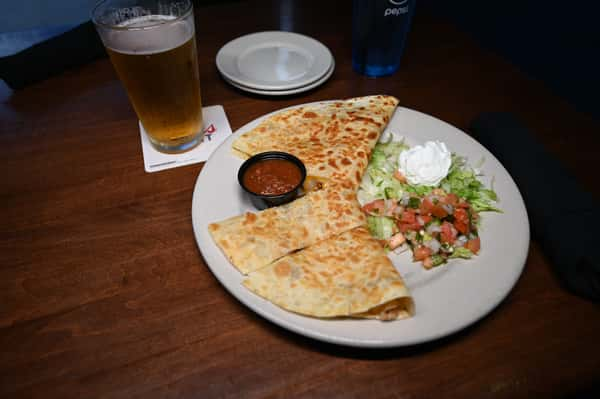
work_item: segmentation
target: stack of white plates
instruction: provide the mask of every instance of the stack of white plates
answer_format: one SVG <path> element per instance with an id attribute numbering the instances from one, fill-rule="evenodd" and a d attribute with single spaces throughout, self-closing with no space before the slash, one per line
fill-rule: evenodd
<path id="1" fill-rule="evenodd" d="M 311 89 L 325 82 L 334 71 L 335 63 L 332 55 L 328 48 L 318 41 L 307 36 L 295 33 L 279 31 L 266 31 L 243 36 L 229 42 L 218 51 L 216 58 L 216 65 L 225 80 L 234 86 L 242 90 L 253 93 L 267 95 L 286 95 L 300 93 Z"/>

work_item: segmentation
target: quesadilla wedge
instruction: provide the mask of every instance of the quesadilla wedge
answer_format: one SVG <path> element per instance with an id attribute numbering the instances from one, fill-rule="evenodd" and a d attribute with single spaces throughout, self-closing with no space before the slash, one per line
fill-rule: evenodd
<path id="1" fill-rule="evenodd" d="M 413 301 L 400 275 L 396 270 L 381 246 L 364 227 L 358 227 L 284 257 L 270 265 L 249 274 L 243 283 L 249 290 L 286 310 L 309 316 L 320 318 L 353 317 L 392 320 L 409 317 L 414 313 Z"/>
<path id="2" fill-rule="evenodd" d="M 264 151 L 283 151 L 291 153 L 303 161 L 306 167 L 308 176 L 314 176 L 337 182 L 348 181 L 356 188 L 360 182 L 373 148 L 391 117 L 398 103 L 394 96 L 377 95 L 324 103 L 296 108 L 278 113 L 266 119 L 255 128 L 243 134 L 232 143 L 232 152 L 243 159 Z"/>
<path id="3" fill-rule="evenodd" d="M 218 222 L 209 224 L 208 229 L 212 237 L 228 259 L 241 273 L 245 274 L 263 267 L 287 254 L 316 243 L 327 238 L 366 223 L 365 217 L 356 198 L 354 190 L 347 185 L 332 185 L 320 190 L 311 192 L 290 203 L 255 213 L 247 213 Z"/>

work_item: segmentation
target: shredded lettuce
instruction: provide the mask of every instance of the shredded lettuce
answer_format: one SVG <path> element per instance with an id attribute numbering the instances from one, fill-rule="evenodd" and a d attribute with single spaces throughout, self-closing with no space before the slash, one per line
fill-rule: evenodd
<path id="1" fill-rule="evenodd" d="M 469 259 L 473 256 L 473 252 L 468 249 L 464 247 L 455 247 L 453 253 L 448 257 L 451 258 L 460 258 Z"/>
<path id="2" fill-rule="evenodd" d="M 407 192 L 415 194 L 421 197 L 422 197 L 428 194 L 432 191 L 433 187 L 424 186 L 422 185 L 416 185 L 404 184 L 403 186 L 404 188 Z"/>
<path id="3" fill-rule="evenodd" d="M 453 193 L 463 198 L 470 203 L 474 210 L 478 212 L 485 211 L 493 211 L 500 212 L 502 211 L 491 203 L 498 200 L 496 193 L 490 189 L 486 189 L 482 183 L 478 179 L 475 170 L 467 165 L 465 158 L 453 154 L 452 159 L 452 163 L 448 175 L 442 181 L 440 185 L 445 191 Z"/>
<path id="4" fill-rule="evenodd" d="M 377 199 L 388 199 L 392 198 L 396 199 L 401 198 L 406 189 L 405 185 L 401 184 L 393 175 L 397 168 L 398 159 L 400 152 L 409 148 L 403 141 L 378 142 L 373 151 L 364 177 L 360 185 L 358 193 L 358 199 L 361 204 L 367 203 Z"/>
<path id="5" fill-rule="evenodd" d="M 438 266 L 446 262 L 446 261 L 442 256 L 438 254 L 435 254 L 431 256 L 432 261 L 432 265 L 433 267 Z"/>
<path id="6" fill-rule="evenodd" d="M 394 221 L 390 218 L 386 217 L 374 216 L 367 216 L 367 225 L 370 232 L 373 237 L 377 239 L 386 240 L 393 236 L 395 232 L 396 227 Z"/>

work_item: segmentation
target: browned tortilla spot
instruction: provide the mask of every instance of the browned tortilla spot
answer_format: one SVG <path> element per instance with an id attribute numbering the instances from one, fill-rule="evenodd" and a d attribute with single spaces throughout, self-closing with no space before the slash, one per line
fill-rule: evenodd
<path id="1" fill-rule="evenodd" d="M 291 266 L 286 262 L 280 262 L 275 266 L 275 270 L 274 270 L 276 275 L 281 278 L 289 276 L 291 273 Z"/>

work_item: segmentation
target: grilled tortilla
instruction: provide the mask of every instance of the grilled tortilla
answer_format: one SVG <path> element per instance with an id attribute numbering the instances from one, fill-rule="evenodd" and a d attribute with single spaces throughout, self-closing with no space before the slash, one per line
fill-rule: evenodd
<path id="1" fill-rule="evenodd" d="M 278 113 L 266 119 L 255 128 L 243 134 L 232 143 L 232 151 L 235 155 L 246 158 L 261 152 L 276 150 L 292 153 L 304 162 L 308 176 L 320 177 L 330 181 L 340 182 L 349 181 L 356 188 L 368 163 L 371 152 L 392 115 L 398 103 L 396 98 L 390 96 L 378 95 L 324 103 L 296 108 Z"/>
<path id="2" fill-rule="evenodd" d="M 331 185 L 321 190 L 311 192 L 303 197 L 282 206 L 270 208 L 260 212 L 237 216 L 209 225 L 208 229 L 214 240 L 232 264 L 241 272 L 245 274 L 262 267 L 289 253 L 316 243 L 327 238 L 366 223 L 365 217 L 356 198 L 355 192 L 347 185 Z"/>
<path id="3" fill-rule="evenodd" d="M 393 266 L 382 247 L 370 234 L 366 228 L 358 227 L 287 256 L 266 267 L 249 274 L 243 283 L 251 291 L 286 310 L 309 316 L 321 318 L 349 317 L 391 320 L 408 317 L 413 314 L 413 302 L 400 275 Z"/>

